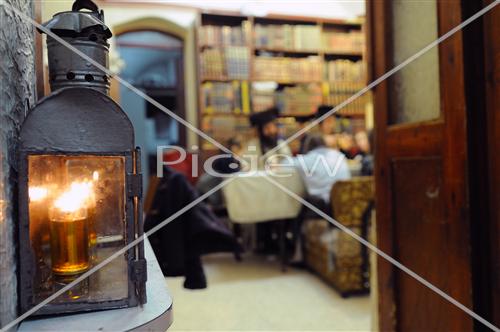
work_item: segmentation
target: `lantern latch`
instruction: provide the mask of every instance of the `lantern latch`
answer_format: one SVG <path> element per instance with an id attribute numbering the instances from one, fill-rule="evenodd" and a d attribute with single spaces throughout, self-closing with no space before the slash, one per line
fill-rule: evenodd
<path id="1" fill-rule="evenodd" d="M 142 174 L 127 174 L 127 181 L 128 185 L 127 190 L 128 197 L 142 197 Z"/>

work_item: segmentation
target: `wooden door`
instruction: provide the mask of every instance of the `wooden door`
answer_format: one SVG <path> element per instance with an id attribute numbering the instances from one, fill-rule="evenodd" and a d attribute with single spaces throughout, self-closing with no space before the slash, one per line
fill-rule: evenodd
<path id="1" fill-rule="evenodd" d="M 469 229 L 470 225 L 467 196 L 467 134 L 462 49 L 462 34 L 459 32 L 409 65 L 374 89 L 375 115 L 375 130 L 377 234 L 378 247 L 466 306 L 472 308 Z M 369 1 L 368 11 L 372 54 L 372 79 L 380 76 L 448 31 L 462 22 L 460 1 L 381 1 Z M 470 331 L 474 327 L 471 317 L 392 265 L 383 260 L 378 262 L 379 311 L 380 331 Z"/>

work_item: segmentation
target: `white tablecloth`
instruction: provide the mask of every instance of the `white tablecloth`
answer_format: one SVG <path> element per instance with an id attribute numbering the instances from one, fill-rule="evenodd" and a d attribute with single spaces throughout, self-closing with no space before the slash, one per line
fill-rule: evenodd
<path id="1" fill-rule="evenodd" d="M 273 220 L 288 219 L 297 217 L 301 209 L 301 203 L 283 191 L 277 186 L 265 179 L 265 177 L 271 177 L 278 182 L 293 192 L 300 196 L 304 196 L 305 192 L 305 187 L 299 174 L 294 170 L 285 171 L 290 175 L 285 177 L 271 175 L 263 171 L 248 173 L 234 173 L 235 180 L 231 181 L 223 188 L 223 192 L 229 217 L 233 222 L 240 223 L 253 223 Z"/>

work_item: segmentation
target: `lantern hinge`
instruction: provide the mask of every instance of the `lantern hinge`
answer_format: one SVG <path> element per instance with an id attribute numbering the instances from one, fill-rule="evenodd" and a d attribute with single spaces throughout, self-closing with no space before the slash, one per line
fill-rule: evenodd
<path id="1" fill-rule="evenodd" d="M 128 185 L 127 190 L 128 197 L 142 197 L 142 174 L 127 174 L 127 181 Z"/>
<path id="2" fill-rule="evenodd" d="M 145 283 L 147 280 L 147 263 L 145 259 L 139 259 L 132 262 L 132 281 L 134 282 L 141 283 Z"/>

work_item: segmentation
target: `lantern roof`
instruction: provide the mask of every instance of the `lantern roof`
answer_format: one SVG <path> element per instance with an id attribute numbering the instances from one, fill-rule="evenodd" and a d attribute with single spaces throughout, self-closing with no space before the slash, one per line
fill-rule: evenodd
<path id="1" fill-rule="evenodd" d="M 106 39 L 110 38 L 112 34 L 109 28 L 104 24 L 104 16 L 102 11 L 98 11 L 97 6 L 93 7 L 82 7 L 74 5 L 72 11 L 61 12 L 54 15 L 52 19 L 45 23 L 43 25 L 59 36 L 66 37 L 76 37 L 82 34 L 89 30 L 94 30 L 101 31 Z M 87 8 L 93 11 L 78 11 L 82 8 Z M 78 0 L 74 3 L 77 4 Z"/>
<path id="2" fill-rule="evenodd" d="M 134 148 L 134 129 L 128 117 L 114 101 L 106 95 L 94 89 L 78 87 L 61 88 L 41 100 L 28 114 L 22 126 L 20 136 L 20 148 L 25 151 L 54 153 L 55 152 L 91 153 L 130 153 Z"/>

